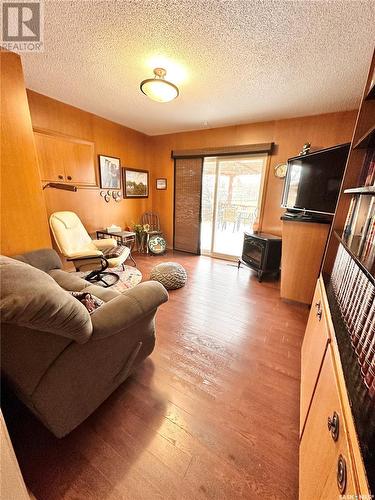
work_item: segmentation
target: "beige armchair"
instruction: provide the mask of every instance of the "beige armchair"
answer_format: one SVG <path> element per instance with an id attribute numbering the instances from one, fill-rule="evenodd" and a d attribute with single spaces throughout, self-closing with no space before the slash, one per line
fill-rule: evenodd
<path id="1" fill-rule="evenodd" d="M 117 241 L 112 238 L 94 240 L 90 237 L 78 216 L 73 212 L 68 211 L 54 212 L 50 217 L 50 224 L 51 230 L 58 248 L 62 255 L 69 261 L 73 262 L 77 271 L 86 271 L 90 273 L 84 278 L 91 282 L 96 282 L 100 281 L 105 288 L 111 286 L 120 278 L 116 273 L 104 272 L 108 268 L 117 267 L 124 264 L 130 253 L 130 249 L 125 246 L 117 247 Z"/>
<path id="2" fill-rule="evenodd" d="M 71 273 L 62 270 L 60 258 L 54 250 L 46 249 L 27 253 L 13 259 L 0 256 L 1 286 L 0 304 L 1 323 L 1 370 L 19 397 L 40 420 L 58 437 L 66 435 L 91 414 L 133 371 L 153 350 L 155 343 L 155 325 L 154 318 L 158 307 L 168 300 L 168 293 L 159 282 L 144 282 L 122 294 L 113 289 L 93 285 Z M 96 296 L 104 302 L 91 316 L 85 306 L 67 291 L 83 291 Z"/>

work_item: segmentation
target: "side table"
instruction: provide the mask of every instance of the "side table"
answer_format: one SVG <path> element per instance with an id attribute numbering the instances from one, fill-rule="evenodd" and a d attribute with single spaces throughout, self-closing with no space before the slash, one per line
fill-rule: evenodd
<path id="1" fill-rule="evenodd" d="M 136 235 L 135 232 L 127 231 L 113 232 L 109 232 L 103 229 L 104 230 L 97 230 L 96 235 L 97 239 L 114 238 L 117 242 L 120 245 L 128 246 L 130 250 L 129 258 L 130 257 L 136 267 L 137 265 L 132 255 L 132 251 L 134 247 L 136 239 Z"/>

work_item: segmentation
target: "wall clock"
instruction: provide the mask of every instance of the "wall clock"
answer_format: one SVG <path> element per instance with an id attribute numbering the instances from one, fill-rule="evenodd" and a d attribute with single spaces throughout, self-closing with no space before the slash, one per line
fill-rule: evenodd
<path id="1" fill-rule="evenodd" d="M 166 242 L 164 238 L 159 235 L 155 235 L 150 237 L 148 244 L 148 248 L 150 252 L 151 253 L 157 255 L 164 253 L 166 250 Z"/>
<path id="2" fill-rule="evenodd" d="M 276 177 L 282 179 L 286 177 L 287 171 L 287 164 L 279 163 L 281 164 L 277 164 L 274 168 L 274 173 Z"/>

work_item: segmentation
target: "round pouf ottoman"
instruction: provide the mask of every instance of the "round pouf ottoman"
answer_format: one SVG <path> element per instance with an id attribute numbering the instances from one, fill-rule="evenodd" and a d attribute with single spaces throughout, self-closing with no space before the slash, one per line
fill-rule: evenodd
<path id="1" fill-rule="evenodd" d="M 187 280 L 187 274 L 183 266 L 177 263 L 173 262 L 167 262 L 156 265 L 152 270 L 150 275 L 150 279 L 160 282 L 168 290 L 177 289 L 183 287 Z"/>

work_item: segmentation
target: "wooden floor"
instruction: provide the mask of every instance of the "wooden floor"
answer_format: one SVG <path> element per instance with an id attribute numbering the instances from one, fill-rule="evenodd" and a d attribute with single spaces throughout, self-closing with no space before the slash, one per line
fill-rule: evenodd
<path id="1" fill-rule="evenodd" d="M 157 317 L 157 344 L 153 354 L 93 415 L 63 440 L 56 439 L 23 407 L 8 409 L 8 426 L 26 483 L 38 500 L 57 499 L 231 499 L 296 499 L 298 488 L 298 443 L 300 348 L 308 312 L 306 308 L 284 303 L 279 298 L 278 284 L 270 280 L 259 284 L 251 271 L 224 261 L 181 254 L 170 254 L 165 257 L 137 257 L 138 266 L 146 280 L 154 264 L 164 260 L 174 260 L 183 264 L 188 271 L 188 283 L 184 288 L 170 293 L 170 301 L 160 308 Z"/>

